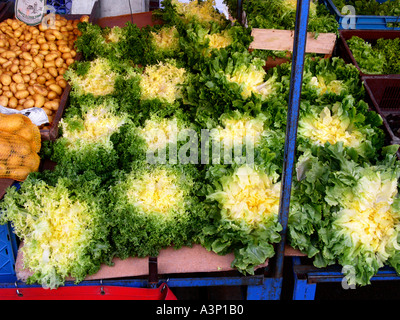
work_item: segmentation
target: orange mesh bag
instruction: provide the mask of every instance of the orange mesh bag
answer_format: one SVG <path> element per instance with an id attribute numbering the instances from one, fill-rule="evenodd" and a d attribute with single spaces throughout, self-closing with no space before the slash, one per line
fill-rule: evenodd
<path id="1" fill-rule="evenodd" d="M 40 160 L 38 153 L 40 150 L 41 145 L 40 132 L 38 128 L 32 123 L 28 117 L 19 114 L 7 115 L 0 114 L 0 178 L 7 178 L 19 181 L 24 181 L 30 172 L 38 171 Z"/>
<path id="2" fill-rule="evenodd" d="M 32 148 L 35 152 L 39 153 L 41 146 L 41 136 L 39 128 L 34 124 L 32 122 L 27 116 L 20 114 L 0 114 L 0 131 L 4 131 L 10 133 L 15 134 L 22 137 L 27 140 L 32 144 Z"/>

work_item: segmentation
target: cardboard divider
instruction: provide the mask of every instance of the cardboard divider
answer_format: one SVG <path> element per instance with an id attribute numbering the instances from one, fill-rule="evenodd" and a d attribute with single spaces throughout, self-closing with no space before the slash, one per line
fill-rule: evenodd
<path id="1" fill-rule="evenodd" d="M 373 109 L 379 114 L 380 114 L 383 120 L 384 129 L 390 144 L 400 144 L 400 75 L 396 76 L 386 77 L 366 76 L 363 79 L 367 95 L 367 99 Z M 400 154 L 398 151 L 398 155 L 400 159 Z"/>

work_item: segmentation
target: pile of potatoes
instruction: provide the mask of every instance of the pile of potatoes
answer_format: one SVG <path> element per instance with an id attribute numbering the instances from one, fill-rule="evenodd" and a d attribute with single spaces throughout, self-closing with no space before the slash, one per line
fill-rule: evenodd
<path id="1" fill-rule="evenodd" d="M 62 93 L 67 84 L 63 76 L 68 67 L 75 61 L 76 52 L 74 48 L 74 43 L 80 33 L 77 27 L 78 23 L 89 20 L 89 16 L 83 16 L 79 19 L 69 20 L 59 15 L 55 15 L 54 28 L 47 28 L 41 24 L 37 26 L 29 26 L 16 19 L 7 19 L 0 23 L 0 105 L 19 110 L 35 107 L 43 108 L 49 119 L 49 124 L 39 127 L 44 130 L 49 128 L 59 107 Z"/>

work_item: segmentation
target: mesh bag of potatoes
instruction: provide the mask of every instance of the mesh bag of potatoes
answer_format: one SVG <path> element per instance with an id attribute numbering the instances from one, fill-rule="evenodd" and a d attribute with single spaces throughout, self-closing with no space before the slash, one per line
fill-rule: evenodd
<path id="1" fill-rule="evenodd" d="M 0 178 L 7 178 L 19 181 L 23 181 L 32 172 L 38 171 L 40 162 L 40 158 L 38 154 L 41 148 L 41 137 L 39 128 L 31 122 L 29 118 L 24 115 L 18 114 L 12 114 L 8 115 L 0 114 Z"/>
<path id="2" fill-rule="evenodd" d="M 7 19 L 0 23 L 0 105 L 14 109 L 21 110 L 33 107 L 43 108 L 49 119 L 49 123 L 42 125 L 39 129 L 48 129 L 52 124 L 55 115 L 60 105 L 61 95 L 68 84 L 63 76 L 68 67 L 75 61 L 76 52 L 74 48 L 75 41 L 80 34 L 77 26 L 80 21 L 88 21 L 89 16 L 83 16 L 79 19 L 68 20 L 60 15 L 55 15 L 55 21 L 51 28 L 45 25 L 30 26 L 16 19 Z"/>

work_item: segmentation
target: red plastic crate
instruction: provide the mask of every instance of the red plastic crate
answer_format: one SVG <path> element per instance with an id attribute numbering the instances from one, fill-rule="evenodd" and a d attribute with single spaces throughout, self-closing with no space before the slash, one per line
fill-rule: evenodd
<path id="1" fill-rule="evenodd" d="M 52 290 L 39 287 L 11 288 L 0 289 L 0 300 L 177 300 L 176 296 L 174 295 L 166 284 L 162 284 L 159 288 L 140 288 L 117 286 L 104 286 L 100 285 L 84 286 L 69 286 L 61 287 Z"/>
<path id="2" fill-rule="evenodd" d="M 400 75 L 395 76 L 388 76 L 384 77 L 368 76 L 363 77 L 364 84 L 370 105 L 374 108 L 376 112 L 380 114 L 383 119 L 384 125 L 392 144 L 400 144 Z"/>

